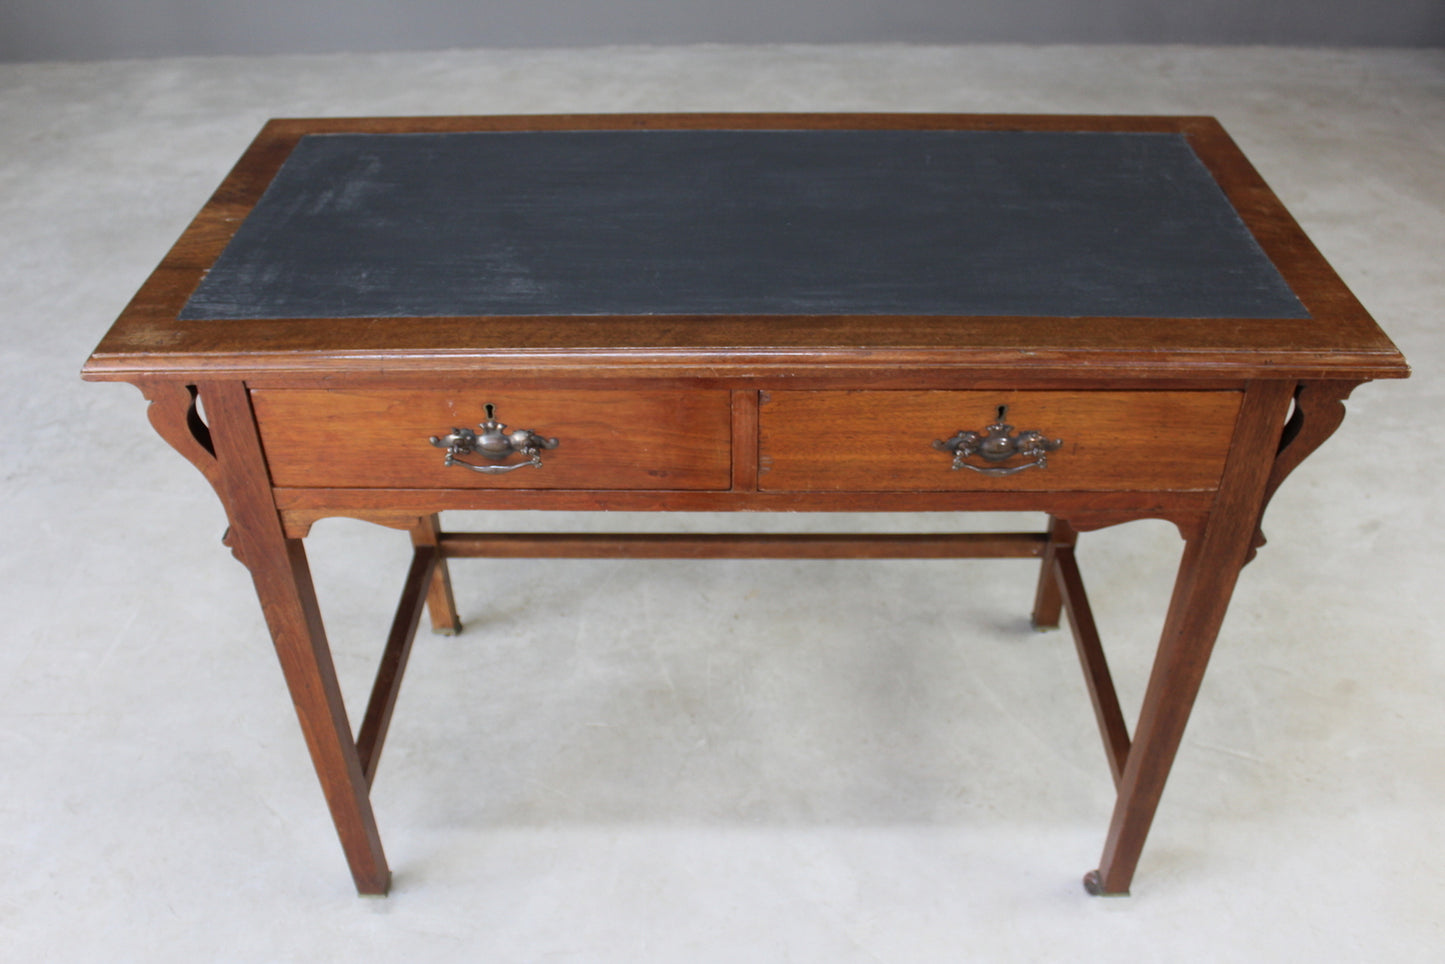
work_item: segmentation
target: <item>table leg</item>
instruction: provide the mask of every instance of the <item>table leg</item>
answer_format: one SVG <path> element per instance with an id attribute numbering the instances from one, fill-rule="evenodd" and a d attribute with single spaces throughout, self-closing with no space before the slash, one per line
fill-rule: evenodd
<path id="1" fill-rule="evenodd" d="M 302 541 L 285 537 L 274 502 L 246 388 L 240 382 L 217 382 L 200 386 L 200 397 L 209 421 L 224 494 L 240 554 L 249 567 L 300 723 L 358 891 L 363 894 L 385 894 L 389 888 L 390 876 L 369 798 L 369 788 L 347 717 L 320 614 Z"/>
<path id="2" fill-rule="evenodd" d="M 1255 382 L 1246 390 L 1230 455 L 1226 463 L 1216 501 L 1202 529 L 1187 541 L 1132 743 L 1118 788 L 1118 797 L 1099 868 L 1086 876 L 1085 885 L 1091 894 L 1126 895 L 1182 737 L 1239 572 L 1248 558 L 1293 387 L 1291 383 Z"/>
<path id="3" fill-rule="evenodd" d="M 1074 546 L 1077 541 L 1077 534 L 1068 523 L 1050 516 L 1048 534 L 1049 540 L 1043 552 L 1036 596 L 1031 618 L 1033 627 L 1037 630 L 1059 629 L 1063 600 L 1055 573 L 1056 559 L 1056 549 L 1061 546 Z"/>
<path id="4" fill-rule="evenodd" d="M 455 635 L 461 631 L 462 626 L 457 612 L 446 559 L 438 556 L 427 593 L 427 607 L 433 632 L 444 635 Z M 441 533 L 439 515 L 433 514 L 424 519 L 422 525 L 411 531 L 412 545 L 438 547 Z"/>

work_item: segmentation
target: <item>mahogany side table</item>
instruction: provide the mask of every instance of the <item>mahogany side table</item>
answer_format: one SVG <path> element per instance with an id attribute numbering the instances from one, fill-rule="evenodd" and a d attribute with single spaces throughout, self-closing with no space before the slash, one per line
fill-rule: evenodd
<path id="1" fill-rule="evenodd" d="M 211 481 L 229 517 L 227 543 L 251 574 L 358 892 L 385 894 L 391 878 L 368 795 L 422 609 L 440 632 L 459 628 L 445 560 L 465 556 L 751 557 L 1037 557 L 1041 563 L 1033 622 L 1053 628 L 1067 612 L 1118 794 L 1099 866 L 1084 879 L 1091 894 L 1126 894 L 1239 572 L 1261 544 L 1260 519 L 1274 490 L 1340 423 L 1349 391 L 1369 379 L 1406 377 L 1407 365 L 1213 118 L 1134 117 L 754 114 L 275 120 L 267 125 L 86 362 L 84 378 L 134 382 L 149 400 L 152 426 Z M 592 535 L 443 532 L 438 513 L 455 509 L 935 511 L 1037 510 L 1051 517 L 1041 532 L 925 535 Z M 354 732 L 343 704 L 303 549 L 310 525 L 324 516 L 350 516 L 410 532 L 415 551 L 371 697 Z M 1175 523 L 1186 545 L 1142 707 L 1131 733 L 1113 686 L 1073 553 L 1078 533 L 1145 517 Z"/>

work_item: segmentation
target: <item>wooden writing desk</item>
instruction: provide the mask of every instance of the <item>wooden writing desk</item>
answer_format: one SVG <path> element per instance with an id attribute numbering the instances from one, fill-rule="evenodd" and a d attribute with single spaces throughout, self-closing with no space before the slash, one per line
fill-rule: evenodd
<path id="1" fill-rule="evenodd" d="M 1119 795 L 1099 867 L 1085 878 L 1091 893 L 1126 894 L 1238 573 L 1261 543 L 1259 520 L 1275 487 L 1340 424 L 1345 396 L 1362 381 L 1408 374 L 1404 361 L 1214 120 L 1205 118 L 811 115 L 623 116 L 282 120 L 270 122 L 88 360 L 85 378 L 137 383 L 157 431 L 209 478 L 230 517 L 228 544 L 250 570 L 358 891 L 384 894 L 391 880 L 368 795 L 423 602 L 438 631 L 458 629 L 445 559 L 463 556 L 754 557 L 1040 557 L 1034 624 L 1052 628 L 1067 610 Z M 1040 511 L 1051 516 L 1046 532 L 978 535 L 575 535 L 442 532 L 442 509 Z M 353 737 L 316 603 L 302 541 L 314 520 L 339 514 L 409 531 L 416 550 L 370 702 Z M 1073 554 L 1077 532 L 1143 518 L 1173 521 L 1187 544 L 1133 738 L 1115 695 Z"/>

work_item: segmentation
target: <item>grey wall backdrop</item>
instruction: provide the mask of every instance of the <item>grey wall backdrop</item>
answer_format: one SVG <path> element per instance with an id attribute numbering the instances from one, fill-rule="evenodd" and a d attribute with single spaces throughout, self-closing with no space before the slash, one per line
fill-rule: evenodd
<path id="1" fill-rule="evenodd" d="M 190 55 L 298 53 L 496 46 L 568 46 L 605 44 L 926 42 L 1147 43 L 1445 46 L 1445 0 L 520 0 L 80 0 L 0 0 L 0 61 L 75 60 Z"/>

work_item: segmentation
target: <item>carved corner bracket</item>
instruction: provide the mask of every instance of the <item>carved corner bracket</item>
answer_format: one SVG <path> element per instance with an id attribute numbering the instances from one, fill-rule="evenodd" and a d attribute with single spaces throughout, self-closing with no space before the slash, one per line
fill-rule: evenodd
<path id="1" fill-rule="evenodd" d="M 1091 510 L 1068 513 L 1058 517 L 1076 532 L 1093 531 L 1129 522 L 1154 519 L 1173 524 L 1186 542 L 1195 539 L 1201 531 L 1207 515 L 1207 510 L 1158 510 L 1129 511 Z"/>
<path id="2" fill-rule="evenodd" d="M 413 532 L 419 531 L 427 526 L 430 515 L 407 510 L 363 509 L 306 509 L 284 508 L 280 513 L 286 537 L 294 539 L 306 538 L 316 522 L 326 518 L 340 517 L 357 519 L 390 528 Z"/>
<path id="3" fill-rule="evenodd" d="M 1338 429 L 1346 413 L 1344 402 L 1361 382 L 1353 381 L 1303 382 L 1296 387 L 1292 409 L 1284 427 L 1274 463 L 1269 476 L 1262 502 L 1253 544 L 1246 562 L 1250 561 L 1267 542 L 1261 527 L 1264 512 L 1273 496 L 1285 479 L 1312 453 Z"/>
<path id="4" fill-rule="evenodd" d="M 226 502 L 221 479 L 221 473 L 210 431 L 200 413 L 198 387 L 171 381 L 144 381 L 136 384 L 149 403 L 147 415 L 153 428 L 162 438 L 202 473 L 225 506 Z M 228 510 L 228 529 L 222 541 L 239 561 L 245 564 L 230 527 Z"/>

